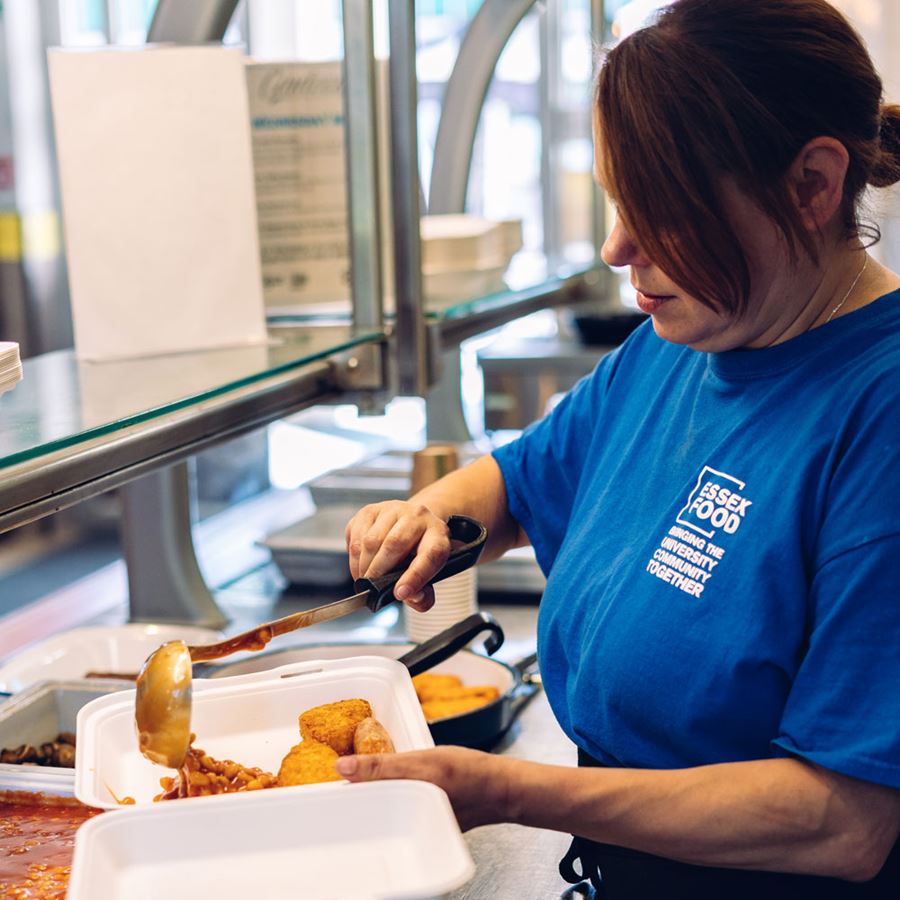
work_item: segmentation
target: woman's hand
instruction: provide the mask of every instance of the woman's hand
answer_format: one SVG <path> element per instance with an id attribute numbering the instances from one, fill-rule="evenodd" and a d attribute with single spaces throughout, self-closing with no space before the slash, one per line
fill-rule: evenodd
<path id="1" fill-rule="evenodd" d="M 351 573 L 354 580 L 361 577 L 375 578 L 385 574 L 401 565 L 412 555 L 412 561 L 395 586 L 394 593 L 396 597 L 418 611 L 429 610 L 434 602 L 433 588 L 426 583 L 444 566 L 451 550 L 448 525 L 425 505 L 415 502 L 387 501 L 365 506 L 347 524 L 345 534 Z"/>
<path id="2" fill-rule="evenodd" d="M 365 755 L 341 757 L 336 763 L 337 771 L 352 782 L 392 779 L 411 779 L 431 782 L 444 790 L 448 795 L 461 829 L 465 831 L 478 826 L 504 821 L 508 792 L 509 771 L 508 760 L 487 753 L 454 746 L 443 746 L 431 749 L 401 753 Z"/>

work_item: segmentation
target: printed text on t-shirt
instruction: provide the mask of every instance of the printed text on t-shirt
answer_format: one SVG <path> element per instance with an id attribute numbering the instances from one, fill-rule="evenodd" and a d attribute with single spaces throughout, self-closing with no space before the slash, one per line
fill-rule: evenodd
<path id="1" fill-rule="evenodd" d="M 647 572 L 689 595 L 700 597 L 713 573 L 725 555 L 725 548 L 711 541 L 720 529 L 726 535 L 736 534 L 753 502 L 743 495 L 746 485 L 743 481 L 705 465 L 686 503 L 677 516 L 675 525 L 671 526 L 645 567 Z"/>

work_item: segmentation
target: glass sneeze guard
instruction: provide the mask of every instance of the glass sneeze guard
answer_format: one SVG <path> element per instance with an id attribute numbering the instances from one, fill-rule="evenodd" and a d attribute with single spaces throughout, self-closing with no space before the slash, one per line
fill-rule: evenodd
<path id="1" fill-rule="evenodd" d="M 268 343 L 162 356 L 103 362 L 79 361 L 71 350 L 59 351 L 24 361 L 24 378 L 12 391 L 0 396 L 0 470 L 67 448 L 73 448 L 99 437 L 188 408 L 240 388 L 382 338 L 380 333 L 360 331 L 347 324 L 302 328 L 271 328 Z"/>
<path id="2" fill-rule="evenodd" d="M 564 267 L 537 283 L 520 286 L 455 303 L 438 310 L 426 310 L 427 315 L 432 319 L 447 320 L 477 316 L 489 312 L 495 312 L 508 307 L 516 311 L 519 304 L 531 300 L 549 296 L 563 287 L 573 279 L 586 278 L 599 269 L 594 265 Z"/>
<path id="3" fill-rule="evenodd" d="M 502 290 L 449 303 L 430 305 L 426 299 L 425 317 L 429 324 L 458 323 L 470 319 L 472 332 L 477 334 L 479 318 L 488 314 L 494 316 L 501 315 L 505 322 L 526 314 L 532 310 L 525 308 L 542 300 L 548 300 L 568 287 L 581 284 L 586 288 L 593 287 L 606 268 L 597 261 L 580 266 L 567 265 L 536 279 L 529 279 Z M 333 307 L 323 305 L 319 312 L 313 304 L 295 312 L 285 310 L 267 317 L 270 325 L 295 325 L 339 321 L 350 322 L 351 311 L 336 312 Z M 390 324 L 394 319 L 394 312 L 389 309 L 385 313 L 385 321 Z M 498 322 L 492 322 L 488 327 L 493 327 Z"/>

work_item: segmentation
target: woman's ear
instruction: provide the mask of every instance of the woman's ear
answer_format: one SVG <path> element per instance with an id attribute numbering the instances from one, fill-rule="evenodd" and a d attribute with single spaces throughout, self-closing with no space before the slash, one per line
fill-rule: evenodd
<path id="1" fill-rule="evenodd" d="M 844 184 L 849 163 L 849 155 L 845 145 L 833 137 L 821 136 L 812 139 L 800 150 L 789 171 L 789 180 L 795 204 L 805 227 L 811 232 L 822 232 L 839 213 L 842 205 Z"/>

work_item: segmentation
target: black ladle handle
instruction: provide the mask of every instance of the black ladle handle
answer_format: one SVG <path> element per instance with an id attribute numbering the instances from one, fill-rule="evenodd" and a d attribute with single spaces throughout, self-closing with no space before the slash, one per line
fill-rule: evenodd
<path id="1" fill-rule="evenodd" d="M 452 550 L 445 564 L 427 584 L 433 584 L 464 571 L 477 563 L 487 538 L 487 529 L 483 524 L 474 519 L 465 516 L 453 515 L 448 520 L 449 535 L 451 540 L 461 542 L 462 546 Z M 403 567 L 373 579 L 361 578 L 354 582 L 355 592 L 360 593 L 367 590 L 371 593 L 366 605 L 373 613 L 378 611 L 394 600 L 393 589 L 397 582 L 407 569 L 407 564 Z"/>
<path id="2" fill-rule="evenodd" d="M 485 651 L 492 656 L 503 644 L 504 634 L 500 625 L 489 613 L 479 612 L 473 614 L 418 645 L 399 658 L 413 676 L 425 671 L 442 662 L 462 649 L 483 631 L 491 631 L 485 641 Z"/>

